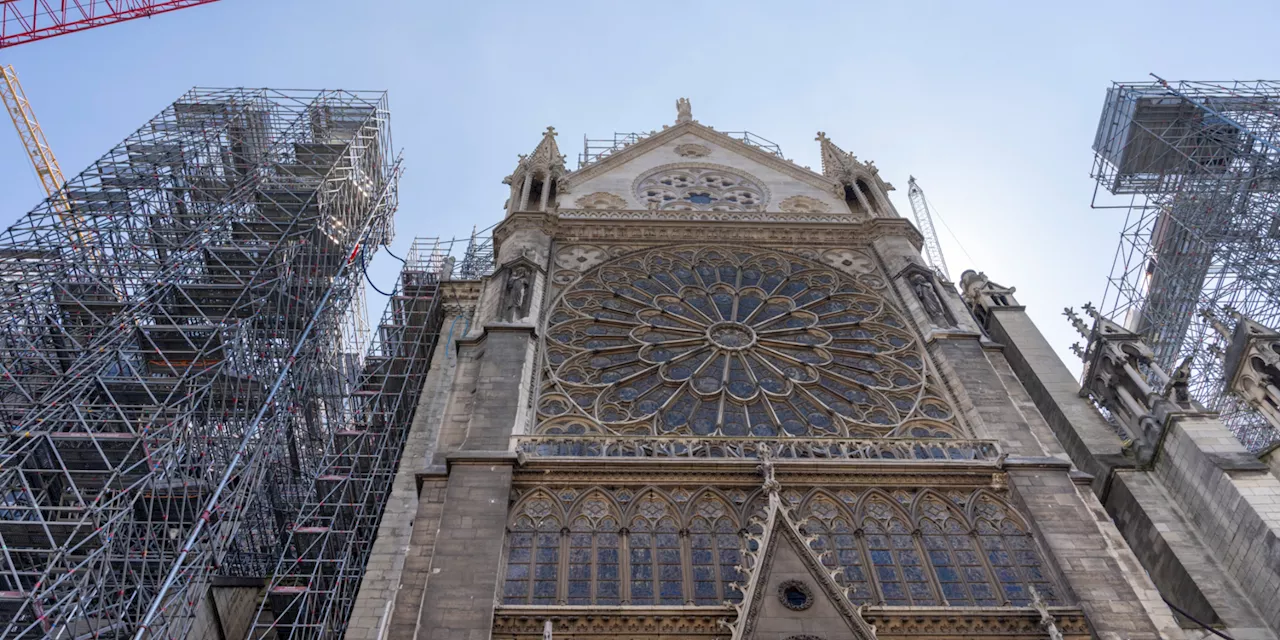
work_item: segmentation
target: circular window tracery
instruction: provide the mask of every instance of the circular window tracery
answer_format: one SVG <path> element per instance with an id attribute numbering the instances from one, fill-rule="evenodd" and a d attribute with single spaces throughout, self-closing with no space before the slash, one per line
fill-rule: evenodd
<path id="1" fill-rule="evenodd" d="M 892 306 L 871 289 L 829 267 L 773 251 L 742 248 L 681 248 L 651 250 L 622 257 L 588 271 L 562 295 L 549 315 L 545 353 L 548 384 L 538 404 L 543 433 L 613 433 L 643 435 L 671 434 L 735 436 L 953 437 L 961 433 L 953 426 L 950 406 L 926 379 L 923 350 Z"/>
<path id="2" fill-rule="evenodd" d="M 701 164 L 679 164 L 660 167 L 640 177 L 636 182 L 635 191 L 637 199 L 651 208 L 663 210 L 743 211 L 762 210 L 767 199 L 767 191 L 757 180 L 727 167 Z"/>
<path id="3" fill-rule="evenodd" d="M 805 610 L 812 606 L 813 602 L 812 592 L 804 582 L 797 580 L 786 580 L 779 584 L 778 591 L 778 596 L 783 605 L 789 609 L 795 611 Z"/>

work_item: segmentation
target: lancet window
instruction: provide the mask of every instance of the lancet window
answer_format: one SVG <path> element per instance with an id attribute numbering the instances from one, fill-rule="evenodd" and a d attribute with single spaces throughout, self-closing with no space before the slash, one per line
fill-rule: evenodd
<path id="1" fill-rule="evenodd" d="M 534 490 L 515 504 L 508 531 L 505 605 L 713 606 L 741 600 L 740 585 L 750 577 L 739 575 L 748 517 L 762 509 L 762 496 L 735 490 L 727 495 L 715 490 L 596 488 L 586 492 Z M 806 493 L 789 490 L 787 500 L 819 561 L 830 570 L 852 603 L 900 606 L 1028 606 L 1033 600 L 1032 588 L 1050 605 L 1064 604 L 1028 527 L 1002 497 L 988 491 L 831 491 L 815 489 Z"/>
<path id="2" fill-rule="evenodd" d="M 733 582 L 739 579 L 735 566 L 739 563 L 742 541 L 739 512 L 721 497 L 708 493 L 683 506 L 656 491 L 618 496 L 596 491 L 567 505 L 548 493 L 535 493 L 519 502 L 509 527 L 504 604 L 633 605 L 714 605 L 742 599 Z M 559 523 L 567 520 L 571 526 L 560 530 Z"/>

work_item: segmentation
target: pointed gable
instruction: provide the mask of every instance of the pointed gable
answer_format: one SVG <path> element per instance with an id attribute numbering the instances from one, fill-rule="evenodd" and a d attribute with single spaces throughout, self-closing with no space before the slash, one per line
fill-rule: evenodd
<path id="1" fill-rule="evenodd" d="M 595 203 L 623 204 L 626 210 L 663 209 L 663 201 L 690 209 L 716 209 L 716 204 L 698 201 L 677 203 L 690 195 L 687 182 L 697 185 L 709 184 L 714 190 L 721 182 L 728 184 L 722 192 L 709 194 L 710 198 L 725 198 L 722 204 L 730 210 L 846 213 L 847 208 L 840 194 L 842 188 L 832 179 L 689 119 L 666 128 L 563 177 L 558 205 L 560 209 L 598 208 Z M 648 193 L 655 190 L 642 188 L 663 185 L 665 180 L 670 193 Z M 737 200 L 726 198 L 735 188 L 744 187 Z"/>

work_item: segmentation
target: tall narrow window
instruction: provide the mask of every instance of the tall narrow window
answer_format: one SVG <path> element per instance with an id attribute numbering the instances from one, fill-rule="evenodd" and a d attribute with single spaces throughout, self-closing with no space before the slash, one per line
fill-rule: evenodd
<path id="1" fill-rule="evenodd" d="M 864 504 L 863 526 L 867 547 L 884 602 L 888 605 L 937 605 L 938 600 L 924 566 L 920 553 L 908 522 L 899 509 L 890 503 L 888 498 L 875 497 Z"/>
<path id="2" fill-rule="evenodd" d="M 735 567 L 740 561 L 741 540 L 727 504 L 712 494 L 708 494 L 699 500 L 694 509 L 695 515 L 689 525 L 690 535 L 692 591 L 694 603 L 700 605 L 718 605 L 725 601 L 736 602 L 741 600 L 742 594 L 730 584 L 739 579 Z"/>
<path id="3" fill-rule="evenodd" d="M 856 604 L 869 604 L 877 601 L 865 569 L 866 565 L 854 529 L 847 520 L 841 517 L 825 522 L 815 518 L 805 524 L 806 533 L 817 536 L 811 547 L 819 553 L 828 552 L 821 556 L 824 565 L 829 569 L 841 571 L 837 576 L 838 582 L 847 589 L 850 600 Z"/>
<path id="4" fill-rule="evenodd" d="M 1013 606 L 1027 606 L 1034 599 L 1028 587 L 1034 587 L 1044 601 L 1051 605 L 1061 603 L 1061 599 L 1046 573 L 1043 562 L 1033 540 L 1023 523 L 1017 520 L 1002 502 L 990 495 L 979 495 L 973 506 L 975 523 L 982 552 L 994 571 L 1002 593 L 1002 599 Z"/>
<path id="5" fill-rule="evenodd" d="M 619 558 L 620 540 L 620 528 L 616 506 L 610 498 L 601 492 L 588 494 L 571 513 L 573 519 L 569 534 L 568 554 L 567 603 L 571 605 L 586 605 L 593 604 L 618 605 L 621 599 Z"/>
<path id="6" fill-rule="evenodd" d="M 993 588 L 990 573 L 976 550 L 976 546 L 962 515 L 941 498 L 933 495 L 926 495 L 918 505 L 918 524 L 930 566 L 940 586 L 947 604 L 954 606 L 995 606 L 1000 604 Z"/>
<path id="7" fill-rule="evenodd" d="M 548 498 L 537 496 L 524 502 L 520 509 L 522 513 L 511 525 L 508 540 L 507 568 L 503 599 L 506 604 L 557 604 L 562 523 L 560 519 L 551 513 L 555 504 Z"/>

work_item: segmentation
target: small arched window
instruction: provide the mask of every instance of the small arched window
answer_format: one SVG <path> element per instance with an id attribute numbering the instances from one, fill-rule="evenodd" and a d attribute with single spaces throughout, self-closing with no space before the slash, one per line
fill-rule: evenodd
<path id="1" fill-rule="evenodd" d="M 1005 603 L 1015 606 L 1028 606 L 1034 599 L 1028 587 L 1033 587 L 1048 605 L 1062 604 L 1061 599 L 1048 576 L 1034 541 L 1024 523 L 1017 519 L 1003 503 L 989 494 L 981 493 L 974 502 L 972 509 L 980 547 L 995 574 Z"/>
<path id="2" fill-rule="evenodd" d="M 574 518 L 569 531 L 568 550 L 567 603 L 571 605 L 618 605 L 621 599 L 619 555 L 620 551 L 620 526 L 618 517 L 611 500 L 600 494 L 592 494 L 583 499 L 572 513 Z"/>
<path id="3" fill-rule="evenodd" d="M 938 604 L 938 599 L 925 568 L 922 557 L 913 534 L 913 528 L 900 510 L 885 497 L 873 496 L 862 506 L 862 527 L 873 570 L 885 604 L 893 606 L 930 606 Z"/>
<path id="4" fill-rule="evenodd" d="M 557 604 L 561 537 L 562 526 L 558 518 L 550 514 L 535 521 L 534 517 L 526 514 L 517 518 L 511 527 L 508 539 L 507 573 L 504 588 L 504 602 L 511 604 Z"/>
<path id="5" fill-rule="evenodd" d="M 846 589 L 851 601 L 856 604 L 871 604 L 878 601 L 865 568 L 867 564 L 863 556 L 854 528 L 833 502 L 823 501 L 818 505 L 811 506 L 811 513 L 830 513 L 831 517 L 811 517 L 804 525 L 805 533 L 816 537 L 811 543 L 811 548 L 820 554 L 824 566 L 830 570 L 838 570 L 837 581 Z"/>

